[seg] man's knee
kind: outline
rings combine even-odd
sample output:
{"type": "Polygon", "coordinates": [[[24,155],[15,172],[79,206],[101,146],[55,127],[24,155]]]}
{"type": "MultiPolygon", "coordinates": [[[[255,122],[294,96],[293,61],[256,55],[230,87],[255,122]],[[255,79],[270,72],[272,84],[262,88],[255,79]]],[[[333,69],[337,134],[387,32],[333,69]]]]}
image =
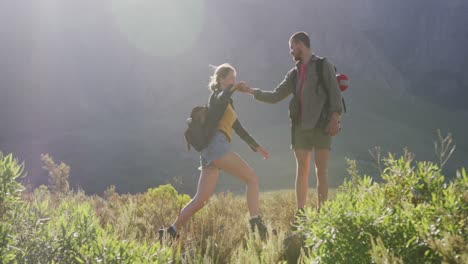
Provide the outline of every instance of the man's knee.
{"type": "Polygon", "coordinates": [[[296,155],[296,161],[299,168],[309,168],[310,166],[310,153],[304,151],[297,151],[295,157],[296,155]]]}
{"type": "Polygon", "coordinates": [[[315,169],[318,177],[326,177],[328,173],[328,158],[329,160],[328,150],[323,150],[319,151],[316,151],[315,164],[315,169]]]}
{"type": "Polygon", "coordinates": [[[317,166],[316,169],[317,176],[321,176],[326,177],[328,174],[328,169],[325,165],[325,167],[321,167],[317,166]]]}

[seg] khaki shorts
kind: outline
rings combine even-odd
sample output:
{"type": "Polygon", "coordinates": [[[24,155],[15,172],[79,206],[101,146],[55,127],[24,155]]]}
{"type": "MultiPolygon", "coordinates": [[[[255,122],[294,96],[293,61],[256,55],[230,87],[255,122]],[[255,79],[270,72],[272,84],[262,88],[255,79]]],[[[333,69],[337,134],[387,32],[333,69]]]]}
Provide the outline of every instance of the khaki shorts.
{"type": "Polygon", "coordinates": [[[295,126],[291,131],[292,135],[292,140],[291,149],[305,149],[309,150],[316,149],[331,149],[332,137],[327,134],[324,129],[321,128],[303,129],[299,126],[295,126]]]}

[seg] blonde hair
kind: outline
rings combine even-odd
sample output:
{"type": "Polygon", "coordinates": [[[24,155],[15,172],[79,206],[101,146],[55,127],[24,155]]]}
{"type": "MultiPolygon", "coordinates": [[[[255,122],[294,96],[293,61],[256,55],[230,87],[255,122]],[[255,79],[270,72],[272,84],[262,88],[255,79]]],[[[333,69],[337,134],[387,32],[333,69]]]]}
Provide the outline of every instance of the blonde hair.
{"type": "Polygon", "coordinates": [[[214,74],[210,77],[210,81],[208,86],[210,90],[214,91],[220,88],[220,79],[225,78],[231,71],[235,73],[236,75],[236,71],[234,67],[228,63],[223,63],[222,65],[216,66],[210,65],[210,67],[214,68],[214,74]]]}

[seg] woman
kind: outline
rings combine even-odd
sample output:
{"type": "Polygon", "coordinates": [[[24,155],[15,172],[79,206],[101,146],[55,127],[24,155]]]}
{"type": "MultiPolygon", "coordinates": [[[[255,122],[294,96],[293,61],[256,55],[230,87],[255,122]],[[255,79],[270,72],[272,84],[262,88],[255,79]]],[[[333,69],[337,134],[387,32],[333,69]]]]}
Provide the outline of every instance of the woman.
{"type": "Polygon", "coordinates": [[[209,84],[212,93],[209,100],[208,109],[205,123],[206,133],[211,136],[208,145],[200,153],[201,172],[195,197],[182,209],[178,217],[172,225],[168,228],[159,230],[160,241],[166,235],[172,239],[177,237],[177,232],[189,219],[193,215],[205,205],[213,193],[219,176],[219,170],[222,170],[229,174],[234,176],[246,183],[247,191],[247,202],[250,215],[250,225],[253,232],[256,228],[263,240],[266,236],[266,228],[259,214],[259,183],[257,175],[249,165],[237,154],[229,150],[232,137],[232,131],[236,132],[252,149],[262,155],[264,159],[268,159],[268,154],[247,132],[241,125],[234,110],[231,97],[232,93],[243,83],[236,83],[236,70],[230,65],[226,63],[216,68],[209,84]]]}

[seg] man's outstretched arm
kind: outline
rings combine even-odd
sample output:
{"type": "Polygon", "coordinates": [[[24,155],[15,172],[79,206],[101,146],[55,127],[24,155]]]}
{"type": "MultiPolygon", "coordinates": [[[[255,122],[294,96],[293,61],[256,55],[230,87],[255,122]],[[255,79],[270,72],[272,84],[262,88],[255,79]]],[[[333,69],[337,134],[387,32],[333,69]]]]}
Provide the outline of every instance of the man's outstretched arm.
{"type": "Polygon", "coordinates": [[[253,95],[256,100],[261,101],[267,103],[276,103],[284,99],[290,95],[295,88],[295,84],[294,79],[295,69],[293,69],[287,73],[283,81],[272,91],[266,91],[256,88],[251,88],[247,86],[244,86],[238,89],[239,91],[249,93],[253,95]]]}

